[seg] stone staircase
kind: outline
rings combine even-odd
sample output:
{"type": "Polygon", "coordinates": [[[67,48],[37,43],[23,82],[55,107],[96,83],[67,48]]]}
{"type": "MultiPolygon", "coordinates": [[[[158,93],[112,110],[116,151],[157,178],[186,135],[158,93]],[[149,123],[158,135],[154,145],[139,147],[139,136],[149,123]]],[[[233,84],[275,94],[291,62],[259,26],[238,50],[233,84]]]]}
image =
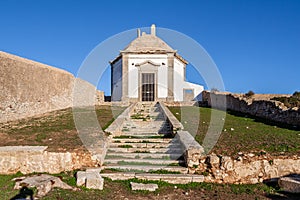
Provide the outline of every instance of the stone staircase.
{"type": "Polygon", "coordinates": [[[180,183],[184,180],[188,182],[201,182],[198,180],[202,180],[202,176],[196,175],[181,176],[187,174],[188,170],[182,157],[183,151],[180,141],[174,138],[170,126],[161,109],[159,103],[147,102],[138,102],[129,115],[122,125],[121,130],[121,134],[113,137],[109,145],[102,169],[101,176],[113,179],[122,179],[139,178],[151,180],[163,180],[168,182],[178,180],[176,183],[180,183]]]}

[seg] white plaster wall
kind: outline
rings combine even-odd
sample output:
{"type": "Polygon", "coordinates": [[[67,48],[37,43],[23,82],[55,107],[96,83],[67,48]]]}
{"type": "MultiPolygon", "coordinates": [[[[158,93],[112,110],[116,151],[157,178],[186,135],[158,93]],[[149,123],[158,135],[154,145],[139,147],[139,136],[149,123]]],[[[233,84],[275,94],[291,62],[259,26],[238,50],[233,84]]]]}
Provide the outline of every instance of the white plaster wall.
{"type": "Polygon", "coordinates": [[[194,98],[200,98],[199,94],[204,90],[204,88],[203,86],[188,82],[185,81],[184,72],[184,64],[176,58],[174,60],[174,100],[177,101],[183,101],[183,90],[186,89],[193,89],[194,91],[194,98]]]}
{"type": "Polygon", "coordinates": [[[184,64],[179,61],[179,60],[175,58],[174,61],[174,89],[173,87],[174,95],[174,101],[183,101],[183,95],[184,77],[184,64]]]}
{"type": "Polygon", "coordinates": [[[200,100],[198,101],[202,100],[200,93],[202,93],[204,89],[204,87],[200,85],[188,82],[184,82],[184,88],[182,89],[193,89],[194,91],[194,96],[195,100],[200,100]]]}
{"type": "Polygon", "coordinates": [[[168,94],[168,71],[167,62],[166,65],[163,65],[158,68],[158,98],[166,98],[168,94]]]}
{"type": "Polygon", "coordinates": [[[157,79],[158,87],[158,98],[166,98],[168,93],[167,87],[168,81],[167,76],[168,78],[167,59],[167,55],[163,54],[150,55],[148,54],[133,54],[128,56],[128,66],[129,72],[128,77],[128,88],[129,98],[138,98],[138,82],[139,84],[138,75],[138,68],[134,65],[138,63],[142,63],[145,61],[149,60],[153,62],[154,63],[160,64],[160,66],[158,66],[158,74],[156,78],[157,79]],[[162,65],[163,62],[166,65],[162,65]]]}
{"type": "Polygon", "coordinates": [[[115,63],[113,64],[113,68],[112,75],[113,73],[112,80],[112,84],[113,82],[112,89],[112,93],[111,95],[112,101],[121,101],[122,93],[122,58],[115,63]]]}
{"type": "Polygon", "coordinates": [[[129,58],[128,69],[128,94],[129,98],[138,98],[138,90],[139,92],[138,83],[139,83],[138,76],[138,68],[131,64],[133,63],[135,64],[134,60],[130,60],[129,58]]]}

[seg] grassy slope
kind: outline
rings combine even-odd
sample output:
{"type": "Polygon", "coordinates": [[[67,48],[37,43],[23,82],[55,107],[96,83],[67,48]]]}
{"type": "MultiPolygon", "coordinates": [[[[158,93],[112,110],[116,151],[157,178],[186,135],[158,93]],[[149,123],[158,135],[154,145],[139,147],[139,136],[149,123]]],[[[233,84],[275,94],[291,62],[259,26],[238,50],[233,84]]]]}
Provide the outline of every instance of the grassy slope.
{"type": "MultiPolygon", "coordinates": [[[[268,125],[264,123],[245,116],[239,116],[228,113],[226,113],[225,123],[220,137],[217,144],[212,151],[218,154],[227,155],[236,155],[237,152],[249,152],[260,153],[261,151],[265,151],[274,155],[281,154],[284,152],[284,154],[300,154],[300,131],[285,129],[287,128],[282,128],[272,125],[268,125]]],[[[180,120],[181,120],[186,130],[191,131],[191,133],[197,132],[195,139],[201,144],[206,133],[209,125],[211,114],[211,108],[187,107],[170,107],[171,112],[180,120]],[[183,119],[180,118],[184,115],[183,119]],[[200,120],[199,116],[200,113],[200,120]]],[[[224,111],[215,111],[220,113],[224,111]]]]}
{"type": "MultiPolygon", "coordinates": [[[[72,109],[70,108],[68,109],[62,110],[49,113],[43,116],[21,120],[17,122],[13,122],[6,124],[0,124],[0,146],[19,145],[42,145],[49,146],[48,150],[53,151],[70,151],[76,149],[83,149],[82,143],[77,133],[74,122],[73,117],[72,109]]],[[[100,126],[104,129],[113,121],[115,117],[121,113],[125,109],[124,107],[96,106],[96,112],[100,126]]]]}

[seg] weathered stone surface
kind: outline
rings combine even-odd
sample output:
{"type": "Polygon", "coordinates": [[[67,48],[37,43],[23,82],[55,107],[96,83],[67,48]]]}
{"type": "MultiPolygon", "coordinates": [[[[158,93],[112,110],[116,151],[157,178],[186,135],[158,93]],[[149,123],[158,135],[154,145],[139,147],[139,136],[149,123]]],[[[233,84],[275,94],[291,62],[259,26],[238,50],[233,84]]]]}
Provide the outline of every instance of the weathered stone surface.
{"type": "Polygon", "coordinates": [[[204,151],[203,147],[201,146],[189,132],[185,131],[178,131],[175,137],[182,145],[182,149],[184,157],[185,162],[188,167],[191,167],[199,165],[200,159],[204,151]]]}
{"type": "Polygon", "coordinates": [[[132,104],[127,108],[114,120],[110,126],[105,129],[105,132],[110,133],[114,135],[119,135],[123,126],[124,122],[130,117],[130,114],[133,110],[136,105],[136,103],[135,103],[133,104],[132,104]]]}
{"type": "Polygon", "coordinates": [[[146,184],[138,183],[130,182],[132,190],[140,190],[155,191],[157,188],[158,190],[158,185],[156,184],[146,184]]]}
{"type": "Polygon", "coordinates": [[[6,147],[0,147],[0,174],[11,174],[15,173],[19,171],[25,174],[36,172],[41,173],[45,172],[52,173],[59,173],[63,171],[70,171],[81,168],[84,166],[95,166],[96,162],[91,160],[90,154],[81,153],[59,152],[49,152],[45,151],[46,146],[8,146],[6,147]]]}
{"type": "Polygon", "coordinates": [[[202,175],[188,174],[158,174],[144,173],[124,172],[119,172],[115,173],[101,173],[101,176],[109,178],[113,180],[126,180],[135,178],[138,179],[143,180],[162,181],[167,182],[173,184],[185,184],[193,182],[203,182],[204,180],[204,176],[202,175]]]}
{"type": "Polygon", "coordinates": [[[98,104],[104,101],[104,96],[103,92],[96,92],[96,88],[87,82],[76,78],[69,72],[30,60],[0,51],[0,101],[0,122],[4,122],[32,116],[56,110],[72,107],[73,99],[73,92],[74,84],[78,86],[78,90],[82,88],[81,93],[76,93],[76,97],[78,97],[81,105],[93,104],[98,104]],[[94,95],[86,95],[91,93],[94,95]]]}
{"type": "Polygon", "coordinates": [[[86,172],[95,172],[100,173],[101,172],[101,168],[99,167],[95,167],[93,168],[88,168],[87,167],[86,172]]]}
{"type": "Polygon", "coordinates": [[[104,180],[100,175],[98,172],[87,172],[86,175],[86,188],[93,189],[103,190],[104,180]]]}
{"type": "Polygon", "coordinates": [[[218,102],[220,105],[213,105],[213,107],[217,107],[222,108],[227,107],[225,108],[254,116],[255,116],[267,119],[278,122],[292,125],[299,126],[300,122],[300,109],[289,109],[285,107],[283,103],[277,101],[269,100],[273,97],[286,96],[290,95],[278,95],[280,94],[273,95],[267,94],[269,95],[264,95],[260,94],[256,95],[252,98],[246,98],[241,94],[236,94],[217,92],[213,93],[206,91],[202,91],[202,101],[207,103],[209,107],[214,102],[218,102]],[[225,98],[226,100],[226,106],[225,103],[225,98]]]}
{"type": "Polygon", "coordinates": [[[281,189],[282,189],[287,192],[294,193],[300,193],[300,176],[298,175],[299,176],[282,177],[279,179],[278,183],[281,189]]]}
{"type": "Polygon", "coordinates": [[[171,112],[165,105],[164,102],[160,102],[160,106],[163,113],[166,117],[172,126],[173,130],[176,132],[178,130],[183,130],[184,127],[183,126],[171,112]]]}
{"type": "Polygon", "coordinates": [[[61,181],[58,177],[51,176],[49,175],[43,174],[41,175],[36,175],[29,177],[20,177],[13,179],[16,183],[14,187],[14,189],[21,189],[23,185],[26,185],[28,187],[36,187],[38,191],[37,190],[37,195],[38,197],[42,197],[46,195],[47,193],[51,191],[51,189],[57,187],[55,188],[70,189],[74,189],[74,188],[61,181]]]}
{"type": "Polygon", "coordinates": [[[77,186],[83,186],[83,184],[86,188],[93,189],[103,190],[104,180],[100,175],[99,172],[100,172],[99,168],[91,168],[85,171],[78,171],[76,174],[76,182],[77,186]]]}
{"type": "Polygon", "coordinates": [[[233,158],[226,156],[218,156],[214,154],[205,156],[202,156],[199,160],[199,164],[195,169],[195,166],[191,167],[189,165],[189,173],[202,173],[204,172],[209,174],[204,178],[207,182],[225,183],[240,183],[255,184],[261,182],[266,179],[270,179],[291,174],[300,174],[300,162],[298,156],[286,157],[273,157],[269,155],[264,155],[258,156],[246,154],[245,155],[241,153],[238,158],[233,158]]]}
{"type": "Polygon", "coordinates": [[[77,186],[81,186],[85,185],[86,181],[86,172],[84,171],[78,171],[76,174],[76,184],[77,186]]]}
{"type": "Polygon", "coordinates": [[[101,173],[102,178],[103,177],[106,177],[112,179],[113,181],[116,180],[126,180],[135,178],[136,174],[135,172],[121,172],[117,173],[101,173]]]}

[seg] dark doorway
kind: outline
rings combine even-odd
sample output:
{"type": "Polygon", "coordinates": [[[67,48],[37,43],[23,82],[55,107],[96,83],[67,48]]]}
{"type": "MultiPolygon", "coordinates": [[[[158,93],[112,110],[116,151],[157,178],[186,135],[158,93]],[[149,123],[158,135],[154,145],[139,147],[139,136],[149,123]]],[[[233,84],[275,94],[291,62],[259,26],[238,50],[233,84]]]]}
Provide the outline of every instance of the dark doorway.
{"type": "Polygon", "coordinates": [[[155,74],[153,73],[142,73],[142,101],[154,101],[155,99],[155,74]]]}

